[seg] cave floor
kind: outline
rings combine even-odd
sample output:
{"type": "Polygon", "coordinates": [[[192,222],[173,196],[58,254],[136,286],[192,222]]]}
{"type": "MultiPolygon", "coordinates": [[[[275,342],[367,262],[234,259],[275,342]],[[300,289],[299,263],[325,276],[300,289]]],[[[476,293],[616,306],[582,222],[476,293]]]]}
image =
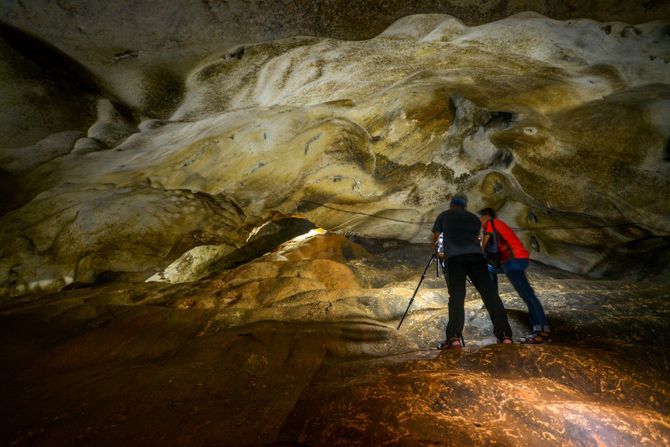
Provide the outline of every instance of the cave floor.
{"type": "MultiPolygon", "coordinates": [[[[417,334],[416,325],[436,323],[420,316],[447,310],[417,306],[400,332],[391,320],[384,324],[370,320],[312,321],[256,321],[234,326],[215,309],[174,307],[164,298],[164,285],[115,283],[39,296],[25,296],[0,303],[0,375],[2,391],[0,445],[16,446],[121,445],[214,446],[239,445],[422,445],[439,446],[485,445],[522,446],[551,445],[579,446],[670,445],[670,356],[667,337],[670,289],[669,285],[562,279],[534,273],[534,283],[544,298],[557,335],[552,343],[540,346],[496,345],[480,340],[459,351],[438,351],[434,346],[438,339],[431,336],[411,350],[400,341],[405,334],[417,334]],[[372,355],[342,346],[390,346],[384,354],[372,355]]],[[[523,314],[523,308],[507,293],[502,293],[512,318],[523,314]]],[[[408,299],[399,300],[394,315],[400,315],[408,299]]],[[[441,285],[427,281],[427,293],[437,289],[441,285]]]]}

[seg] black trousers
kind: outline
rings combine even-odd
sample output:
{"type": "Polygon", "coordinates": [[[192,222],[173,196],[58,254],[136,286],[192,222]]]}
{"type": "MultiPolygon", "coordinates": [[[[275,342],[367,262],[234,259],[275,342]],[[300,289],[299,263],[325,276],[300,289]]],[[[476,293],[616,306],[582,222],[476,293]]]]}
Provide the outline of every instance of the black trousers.
{"type": "Polygon", "coordinates": [[[461,337],[465,319],[464,308],[464,303],[466,292],[466,277],[469,277],[472,283],[480,294],[494,326],[494,333],[499,340],[504,336],[512,337],[512,333],[503,304],[489,274],[484,256],[479,254],[466,254],[452,257],[448,259],[446,273],[449,296],[449,320],[446,330],[447,341],[453,337],[461,337]]]}

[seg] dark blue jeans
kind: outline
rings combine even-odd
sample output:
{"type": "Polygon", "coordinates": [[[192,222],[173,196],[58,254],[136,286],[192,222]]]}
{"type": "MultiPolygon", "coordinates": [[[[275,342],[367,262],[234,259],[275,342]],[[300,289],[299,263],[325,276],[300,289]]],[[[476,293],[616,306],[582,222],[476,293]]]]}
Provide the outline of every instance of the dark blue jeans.
{"type": "Polygon", "coordinates": [[[448,309],[449,313],[449,319],[446,330],[447,340],[461,336],[465,321],[464,304],[466,293],[466,278],[468,276],[481,296],[493,324],[494,333],[499,340],[505,336],[511,337],[512,333],[503,304],[487,272],[486,262],[484,256],[480,254],[465,254],[452,257],[447,260],[446,276],[449,295],[448,309]]]}
{"type": "MultiPolygon", "coordinates": [[[[525,271],[529,265],[528,259],[512,259],[502,264],[502,269],[512,285],[527,306],[530,323],[533,331],[542,331],[549,332],[550,328],[542,305],[537,297],[526,276],[525,271]]],[[[496,291],[498,290],[497,271],[489,265],[489,272],[495,285],[496,291]]]]}

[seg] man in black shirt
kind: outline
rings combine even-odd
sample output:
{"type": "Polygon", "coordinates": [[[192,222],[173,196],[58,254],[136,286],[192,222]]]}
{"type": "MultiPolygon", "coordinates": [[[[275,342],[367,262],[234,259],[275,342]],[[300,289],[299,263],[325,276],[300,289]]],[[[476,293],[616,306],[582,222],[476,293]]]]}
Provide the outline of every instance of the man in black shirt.
{"type": "Polygon", "coordinates": [[[467,197],[463,194],[456,194],[451,201],[449,210],[445,211],[438,216],[433,227],[433,241],[436,242],[442,232],[444,239],[445,253],[437,255],[446,259],[447,282],[449,294],[449,320],[446,330],[446,348],[460,348],[465,317],[464,308],[466,275],[470,279],[482,298],[493,323],[494,331],[499,343],[512,343],[512,333],[503,304],[490,278],[479,238],[482,224],[476,215],[466,210],[467,204],[467,197]]]}

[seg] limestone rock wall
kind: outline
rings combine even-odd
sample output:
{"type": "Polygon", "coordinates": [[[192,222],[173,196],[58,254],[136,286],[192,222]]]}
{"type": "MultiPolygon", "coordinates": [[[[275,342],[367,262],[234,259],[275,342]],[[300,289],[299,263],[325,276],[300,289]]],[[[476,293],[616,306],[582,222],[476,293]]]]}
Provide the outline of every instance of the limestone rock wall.
{"type": "Polygon", "coordinates": [[[0,115],[0,146],[13,148],[29,146],[50,135],[61,131],[82,130],[91,125],[95,118],[94,97],[99,91],[92,77],[69,57],[46,44],[0,23],[0,107],[3,111],[0,115]]]}
{"type": "MultiPolygon", "coordinates": [[[[564,20],[588,17],[602,22],[615,21],[634,24],[670,18],[670,6],[662,1],[600,0],[587,2],[576,0],[558,2],[547,0],[496,0],[484,2],[468,0],[414,0],[410,2],[399,0],[330,0],[324,1],[302,0],[220,0],[156,2],[151,0],[110,2],[103,0],[90,0],[85,2],[37,0],[29,2],[7,1],[0,3],[0,20],[29,34],[45,40],[72,57],[98,77],[104,86],[123,102],[151,116],[164,118],[179,102],[183,80],[194,64],[211,54],[227,51],[234,53],[240,45],[281,39],[298,35],[310,35],[352,40],[368,39],[381,33],[396,20],[409,15],[430,13],[451,14],[469,25],[481,25],[525,11],[533,11],[555,19],[564,20]]],[[[431,28],[420,20],[420,27],[431,28]]]]}
{"type": "Polygon", "coordinates": [[[176,85],[186,66],[209,54],[237,45],[300,35],[328,36],[340,39],[365,39],[379,34],[394,21],[407,15],[430,12],[455,15],[468,24],[488,23],[523,11],[530,10],[558,19],[589,17],[597,20],[639,23],[670,16],[668,5],[661,2],[647,2],[600,0],[596,2],[560,2],[523,0],[478,2],[468,0],[430,1],[354,1],[332,0],[327,1],[209,0],[201,2],[179,1],[162,4],[146,0],[109,2],[99,0],[82,2],[40,0],[35,2],[7,1],[0,6],[0,16],[2,20],[52,43],[103,77],[127,103],[141,104],[157,113],[168,104],[163,102],[154,87],[176,85]]]}
{"type": "MultiPolygon", "coordinates": [[[[668,156],[670,97],[670,38],[667,22],[657,21],[635,26],[586,20],[556,21],[531,12],[470,28],[452,16],[431,14],[402,18],[377,37],[360,42],[313,37],[295,37],[245,45],[202,59],[187,75],[184,84],[175,89],[160,88],[163,100],[177,105],[169,119],[153,119],[137,111],[146,107],[113,94],[113,76],[104,79],[97,101],[97,118],[73,146],[40,151],[51,154],[29,164],[27,151],[2,150],[3,167],[12,183],[12,205],[1,218],[3,245],[1,279],[3,293],[15,294],[36,287],[53,288],[72,281],[90,281],[108,271],[150,276],[198,245],[241,245],[255,226],[279,216],[299,215],[328,230],[369,237],[425,242],[433,221],[457,190],[468,192],[472,209],[492,205],[520,234],[535,258],[574,271],[607,274],[610,259],[656,249],[663,260],[668,251],[670,188],[668,156]]],[[[119,64],[140,58],[128,54],[118,57],[119,64]]],[[[134,97],[133,82],[127,81],[125,94],[134,97]]]]}

